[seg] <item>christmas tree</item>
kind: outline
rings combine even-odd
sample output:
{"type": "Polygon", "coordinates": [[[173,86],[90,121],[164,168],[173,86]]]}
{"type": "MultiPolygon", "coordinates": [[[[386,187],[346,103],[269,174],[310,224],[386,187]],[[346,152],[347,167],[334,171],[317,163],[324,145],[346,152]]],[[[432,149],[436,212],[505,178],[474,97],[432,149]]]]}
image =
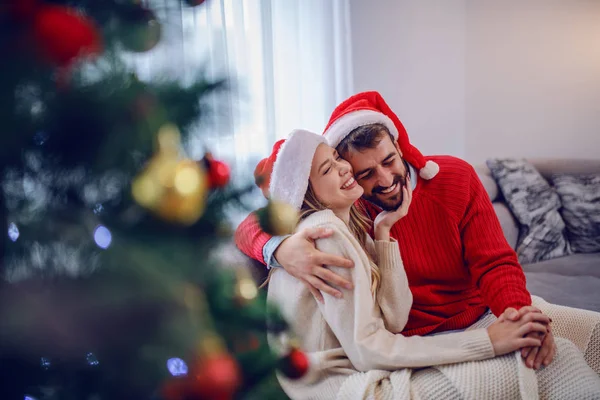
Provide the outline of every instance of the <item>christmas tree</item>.
{"type": "MultiPolygon", "coordinates": [[[[293,345],[282,354],[272,353],[266,342],[267,329],[273,334],[285,334],[289,328],[276,309],[266,305],[264,292],[259,291],[247,268],[225,265],[222,250],[231,240],[224,209],[232,204],[240,205],[240,198],[249,188],[231,185],[228,166],[208,153],[199,161],[186,156],[185,144],[194,124],[212,111],[203,100],[227,90],[227,80],[209,80],[200,74],[194,82],[183,84],[177,80],[141,81],[124,60],[124,54],[149,51],[161,41],[161,24],[151,6],[135,0],[17,0],[0,6],[0,47],[2,54],[0,81],[0,180],[0,225],[4,231],[0,247],[0,399],[70,400],[159,399],[169,400],[285,398],[273,377],[277,369],[291,377],[301,377],[308,367],[305,355],[293,345]]],[[[203,1],[186,1],[182,7],[202,7],[203,1]]]]}

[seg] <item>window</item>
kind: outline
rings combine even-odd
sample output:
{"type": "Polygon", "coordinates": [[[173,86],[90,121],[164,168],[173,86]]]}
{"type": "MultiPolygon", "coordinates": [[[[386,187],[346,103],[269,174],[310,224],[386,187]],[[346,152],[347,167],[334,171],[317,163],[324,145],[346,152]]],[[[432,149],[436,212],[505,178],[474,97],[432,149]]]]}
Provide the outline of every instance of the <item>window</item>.
{"type": "Polygon", "coordinates": [[[205,147],[229,163],[238,182],[251,182],[254,167],[259,160],[268,155],[274,142],[288,134],[293,128],[304,128],[318,132],[322,131],[333,108],[351,93],[351,71],[348,5],[346,0],[208,0],[200,6],[169,8],[162,1],[152,0],[163,27],[163,40],[153,51],[128,56],[139,72],[140,79],[151,79],[164,74],[190,80],[201,68],[211,77],[229,77],[233,85],[225,98],[216,98],[211,102],[216,112],[209,118],[200,122],[197,128],[198,132],[191,144],[192,157],[201,157],[205,147]]]}

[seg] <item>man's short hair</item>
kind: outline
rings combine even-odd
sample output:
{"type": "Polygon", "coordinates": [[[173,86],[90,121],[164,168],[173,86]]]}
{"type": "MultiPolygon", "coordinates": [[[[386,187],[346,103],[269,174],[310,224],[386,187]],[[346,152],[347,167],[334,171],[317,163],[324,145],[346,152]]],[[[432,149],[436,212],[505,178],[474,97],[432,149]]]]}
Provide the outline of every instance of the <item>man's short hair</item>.
{"type": "Polygon", "coordinates": [[[393,136],[389,131],[386,126],[380,123],[375,123],[373,124],[363,125],[351,131],[339,144],[336,148],[339,154],[345,154],[349,151],[353,150],[360,151],[375,148],[387,134],[390,138],[392,142],[396,142],[393,136]]]}

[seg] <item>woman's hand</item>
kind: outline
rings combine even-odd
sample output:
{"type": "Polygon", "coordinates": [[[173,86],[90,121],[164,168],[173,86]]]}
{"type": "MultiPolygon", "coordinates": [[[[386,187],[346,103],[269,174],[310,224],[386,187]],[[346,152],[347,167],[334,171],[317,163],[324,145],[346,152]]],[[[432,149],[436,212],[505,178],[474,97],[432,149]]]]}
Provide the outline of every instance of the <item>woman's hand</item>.
{"type": "Polygon", "coordinates": [[[410,180],[410,176],[407,176],[406,185],[402,188],[403,196],[402,204],[394,211],[382,211],[376,218],[374,222],[374,226],[375,240],[384,241],[389,241],[390,238],[389,233],[392,226],[399,220],[407,215],[412,199],[412,186],[410,180]]]}
{"type": "Polygon", "coordinates": [[[520,349],[526,347],[538,347],[542,345],[543,338],[548,331],[549,317],[539,312],[529,312],[517,321],[511,321],[505,318],[504,313],[490,326],[487,329],[496,356],[503,355],[520,349]],[[523,337],[533,332],[540,333],[540,337],[533,338],[529,337],[523,337]]]}

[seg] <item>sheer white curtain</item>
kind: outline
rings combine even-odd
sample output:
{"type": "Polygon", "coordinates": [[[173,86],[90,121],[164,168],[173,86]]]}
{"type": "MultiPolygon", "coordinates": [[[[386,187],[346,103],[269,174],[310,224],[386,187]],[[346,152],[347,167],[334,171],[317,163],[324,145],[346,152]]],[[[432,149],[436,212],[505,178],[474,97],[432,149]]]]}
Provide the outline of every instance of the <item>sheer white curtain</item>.
{"type": "Polygon", "coordinates": [[[198,124],[198,140],[191,145],[195,157],[201,155],[205,145],[219,157],[229,162],[238,181],[248,181],[258,160],[266,156],[277,139],[284,137],[294,128],[305,128],[321,133],[334,106],[351,93],[351,66],[349,16],[349,0],[209,0],[197,7],[173,7],[173,1],[152,0],[163,27],[164,41],[150,52],[130,57],[139,72],[140,79],[149,79],[164,74],[190,80],[201,68],[212,77],[229,77],[233,84],[225,99],[214,99],[214,105],[218,112],[198,124]]]}

